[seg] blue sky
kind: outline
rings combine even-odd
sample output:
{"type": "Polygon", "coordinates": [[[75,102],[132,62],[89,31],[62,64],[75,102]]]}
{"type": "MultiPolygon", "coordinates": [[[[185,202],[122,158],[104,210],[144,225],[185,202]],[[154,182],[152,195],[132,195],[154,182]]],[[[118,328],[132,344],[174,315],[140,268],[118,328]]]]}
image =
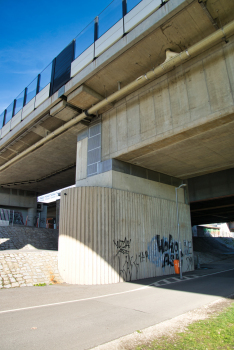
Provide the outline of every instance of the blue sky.
{"type": "Polygon", "coordinates": [[[59,0],[42,0],[38,1],[20,0],[0,0],[0,114],[43,69],[51,62],[53,58],[95,18],[112,0],[88,0],[84,1],[78,0],[69,0],[65,1],[59,0]]]}

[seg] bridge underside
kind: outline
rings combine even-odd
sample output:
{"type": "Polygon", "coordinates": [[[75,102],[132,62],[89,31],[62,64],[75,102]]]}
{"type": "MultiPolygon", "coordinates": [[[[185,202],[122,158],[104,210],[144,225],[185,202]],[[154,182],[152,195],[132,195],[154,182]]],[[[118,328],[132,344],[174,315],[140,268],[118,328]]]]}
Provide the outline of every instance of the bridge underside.
{"type": "Polygon", "coordinates": [[[234,167],[234,139],[233,135],[234,125],[234,113],[216,121],[212,123],[208,123],[188,131],[181,132],[173,137],[169,137],[143,148],[118,157],[120,160],[129,162],[136,165],[183,179],[187,179],[193,177],[234,167]]]}
{"type": "Polygon", "coordinates": [[[189,194],[191,214],[191,219],[192,225],[226,222],[230,222],[234,221],[234,168],[214,173],[193,178],[188,180],[189,194]]]}
{"type": "MultiPolygon", "coordinates": [[[[16,189],[37,191],[40,195],[75,183],[76,139],[78,132],[86,126],[79,123],[41,146],[20,159],[16,159],[18,155],[53,133],[60,127],[79,114],[79,110],[85,109],[117,90],[119,81],[122,88],[141,75],[162,63],[165,59],[165,50],[169,48],[173,51],[178,52],[187,48],[215,32],[216,28],[204,8],[196,1],[181,2],[181,5],[173,9],[170,13],[166,13],[166,6],[157,11],[158,17],[153,17],[146,20],[145,24],[136,28],[112,47],[95,61],[74,77],[66,86],[64,94],[59,97],[57,92],[51,99],[51,105],[47,104],[44,113],[40,108],[32,113],[37,116],[26,125],[26,119],[13,129],[1,141],[0,148],[0,168],[12,161],[7,168],[0,170],[0,180],[1,186],[16,189]],[[144,26],[148,26],[147,32],[140,32],[144,26]],[[123,49],[115,52],[121,43],[123,49]],[[25,130],[20,131],[25,124],[25,130]]],[[[203,174],[233,167],[234,151],[232,134],[234,118],[231,103],[221,88],[218,92],[226,105],[226,110],[222,112],[222,119],[213,107],[202,113],[211,116],[213,108],[214,120],[202,126],[195,125],[199,110],[195,105],[198,101],[191,96],[194,101],[194,105],[188,106],[195,112],[190,114],[193,127],[181,129],[176,132],[170,132],[170,128],[176,130],[176,124],[180,124],[180,120],[174,120],[173,115],[169,116],[171,122],[166,121],[163,116],[157,115],[156,127],[158,131],[157,140],[144,133],[140,143],[133,148],[130,143],[127,148],[108,156],[133,164],[173,176],[185,179],[203,174]]],[[[195,83],[201,74],[199,67],[194,70],[187,65],[185,70],[178,69],[165,77],[170,83],[166,88],[170,94],[176,95],[168,105],[166,96],[162,87],[155,101],[156,107],[165,104],[182,117],[187,115],[185,99],[181,97],[185,92],[181,74],[186,76],[188,90],[191,78],[195,83]]],[[[223,0],[221,7],[216,1],[207,0],[207,8],[213,18],[218,11],[220,20],[223,26],[234,18],[234,3],[223,0]]],[[[212,53],[207,61],[208,66],[214,64],[214,68],[209,71],[207,76],[208,84],[212,74],[216,74],[215,57],[212,53]]],[[[215,93],[208,101],[202,101],[201,111],[206,104],[215,102],[215,93]]],[[[216,78],[221,84],[225,82],[220,71],[216,78]]],[[[135,121],[130,117],[128,123],[134,132],[135,121]]],[[[148,108],[147,103],[143,101],[140,111],[148,108]]],[[[118,105],[118,100],[112,105],[107,106],[108,110],[118,105]]],[[[233,69],[230,65],[229,73],[233,74],[233,69]]],[[[104,153],[103,160],[109,159],[104,153]]],[[[226,51],[231,52],[232,46],[226,51]]],[[[228,60],[226,64],[231,65],[228,60]]],[[[105,111],[101,110],[99,114],[105,111]]]]}
{"type": "MultiPolygon", "coordinates": [[[[153,145],[119,156],[117,159],[149,169],[183,179],[189,178],[234,167],[234,139],[233,135],[234,125],[234,115],[229,115],[226,120],[218,121],[214,123],[216,127],[210,130],[200,133],[199,135],[188,138],[192,131],[182,133],[178,136],[172,137],[167,140],[163,140],[153,145]],[[178,138],[184,140],[177,142],[178,138]]],[[[6,187],[36,191],[40,193],[44,193],[68,186],[75,183],[76,145],[78,132],[84,128],[81,124],[69,130],[25,157],[5,170],[0,173],[2,187],[6,187]]]]}
{"type": "Polygon", "coordinates": [[[1,172],[0,177],[2,186],[5,187],[20,189],[24,190],[37,191],[39,195],[50,192],[75,184],[76,160],[76,154],[77,134],[84,126],[79,124],[71,129],[70,129],[33,152],[27,155],[1,172]]]}
{"type": "Polygon", "coordinates": [[[190,203],[191,215],[191,220],[192,226],[195,225],[210,224],[214,223],[233,222],[234,220],[234,196],[229,196],[227,197],[217,198],[203,201],[190,203]]]}
{"type": "MultiPolygon", "coordinates": [[[[234,125],[234,115],[230,115],[224,120],[215,122],[214,128],[210,130],[202,132],[195,136],[189,137],[192,133],[196,134],[197,130],[182,133],[166,140],[163,140],[141,149],[117,157],[117,159],[148,169],[183,179],[189,178],[234,167],[234,139],[233,135],[234,125]],[[178,140],[185,139],[177,143],[178,140]]],[[[2,186],[6,187],[36,191],[40,193],[44,193],[68,186],[75,183],[76,145],[78,132],[85,128],[81,124],[74,127],[38,149],[12,165],[1,173],[0,177],[2,186]]]]}

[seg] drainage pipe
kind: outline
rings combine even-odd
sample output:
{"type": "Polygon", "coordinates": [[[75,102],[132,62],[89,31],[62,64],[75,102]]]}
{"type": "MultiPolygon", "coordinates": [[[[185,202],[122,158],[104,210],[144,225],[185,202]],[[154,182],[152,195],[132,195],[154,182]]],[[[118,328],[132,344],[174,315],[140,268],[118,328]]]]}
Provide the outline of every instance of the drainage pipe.
{"type": "Polygon", "coordinates": [[[0,167],[0,171],[5,169],[23,157],[32,152],[54,138],[78,123],[85,118],[86,118],[87,114],[95,114],[99,110],[107,105],[112,103],[117,100],[128,95],[131,92],[145,84],[149,79],[149,81],[157,78],[163,75],[181,64],[213,46],[220,42],[221,40],[234,34],[234,20],[228,24],[207,37],[201,41],[192,46],[188,49],[174,56],[170,59],[166,61],[154,69],[141,76],[132,82],[101,101],[86,111],[80,114],[39,141],[4,164],[0,167]]]}

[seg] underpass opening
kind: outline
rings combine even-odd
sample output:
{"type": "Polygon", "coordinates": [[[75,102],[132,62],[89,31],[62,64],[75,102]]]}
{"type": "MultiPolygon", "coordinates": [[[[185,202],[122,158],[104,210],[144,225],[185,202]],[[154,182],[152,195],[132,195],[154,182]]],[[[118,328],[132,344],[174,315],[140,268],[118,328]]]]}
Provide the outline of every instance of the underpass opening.
{"type": "Polygon", "coordinates": [[[234,233],[232,227],[232,223],[234,220],[234,196],[223,197],[195,202],[190,202],[191,218],[193,237],[194,259],[195,267],[199,269],[210,269],[210,263],[215,261],[219,262],[224,261],[234,255],[234,233]]]}
{"type": "Polygon", "coordinates": [[[196,266],[206,268],[213,261],[218,261],[225,260],[229,257],[234,254],[234,233],[232,228],[232,224],[234,220],[234,170],[233,168],[200,176],[188,179],[189,199],[190,204],[191,222],[193,234],[194,260],[196,266]]]}
{"type": "Polygon", "coordinates": [[[230,222],[234,221],[234,195],[228,196],[199,201],[191,202],[190,201],[191,219],[192,226],[197,225],[217,223],[230,222]]]}

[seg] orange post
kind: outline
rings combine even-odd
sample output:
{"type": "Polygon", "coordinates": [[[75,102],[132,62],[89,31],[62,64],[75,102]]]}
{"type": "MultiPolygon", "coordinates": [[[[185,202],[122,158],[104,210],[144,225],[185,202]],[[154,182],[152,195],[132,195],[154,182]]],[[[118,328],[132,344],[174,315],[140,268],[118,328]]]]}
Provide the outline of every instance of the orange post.
{"type": "Polygon", "coordinates": [[[180,271],[179,260],[174,260],[174,266],[175,272],[176,274],[180,274],[180,271]]]}

